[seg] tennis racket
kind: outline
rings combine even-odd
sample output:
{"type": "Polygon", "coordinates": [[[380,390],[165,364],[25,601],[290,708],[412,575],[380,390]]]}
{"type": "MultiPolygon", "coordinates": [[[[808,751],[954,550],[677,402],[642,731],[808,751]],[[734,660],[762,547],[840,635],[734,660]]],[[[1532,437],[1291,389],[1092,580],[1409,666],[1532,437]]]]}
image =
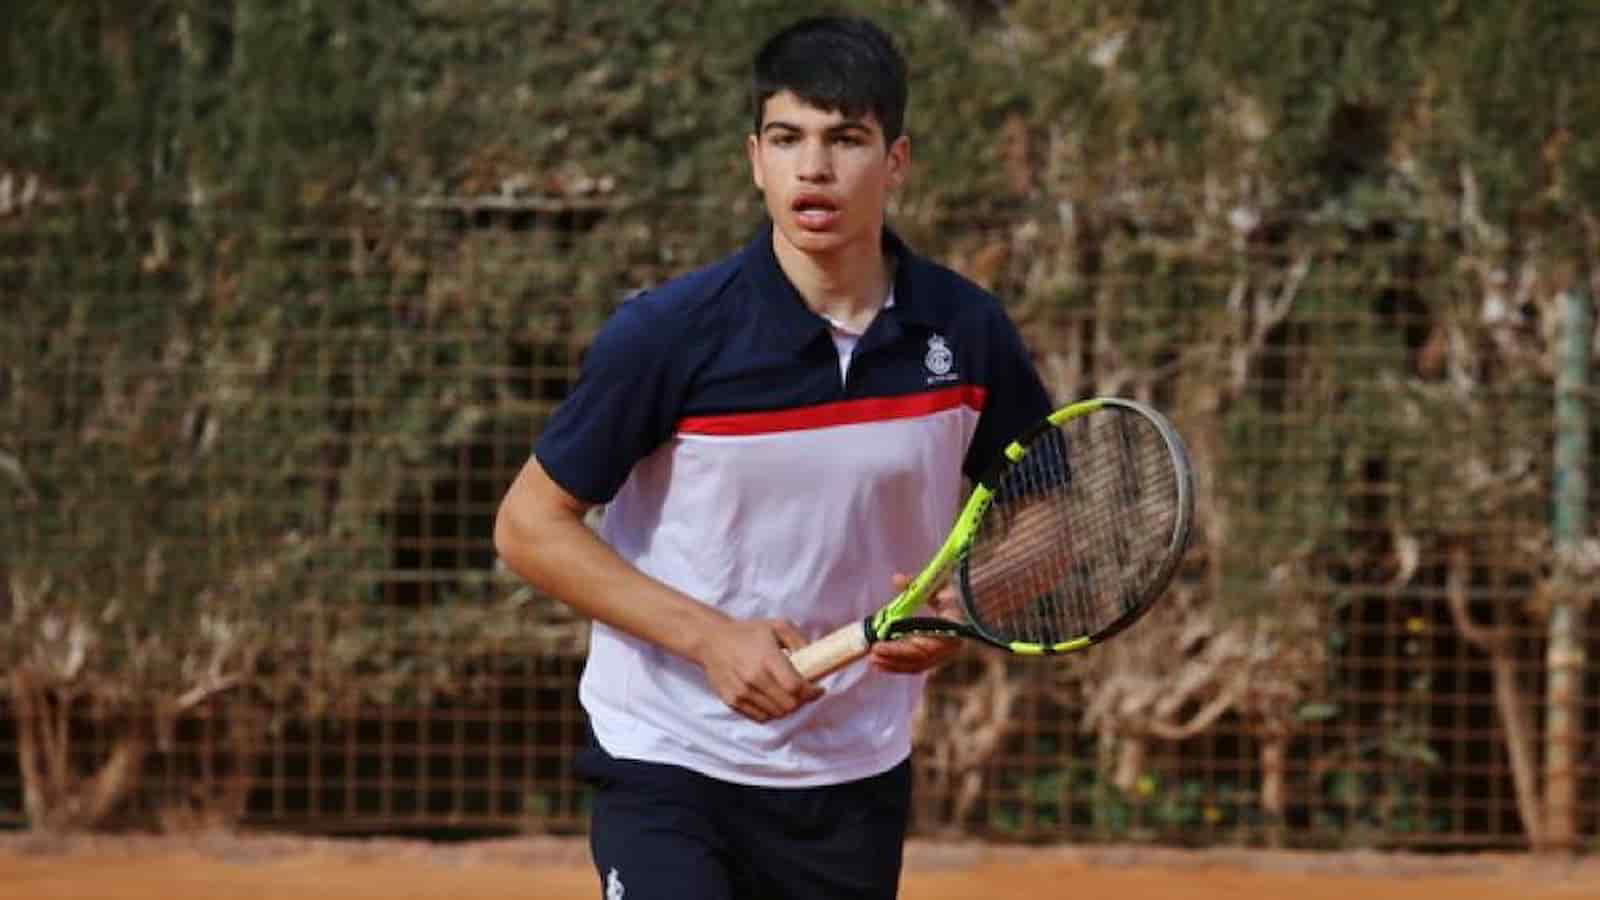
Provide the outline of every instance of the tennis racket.
{"type": "Polygon", "coordinates": [[[1137,620],[1165,591],[1187,546],[1193,515],[1194,492],[1191,463],[1180,437],[1165,416],[1142,404],[1120,398],[1095,398],[1058,409],[1010,444],[976,485],[941,548],[904,590],[877,612],[793,652],[791,662],[803,676],[813,681],[865,655],[873,643],[911,634],[951,635],[978,640],[1023,656],[1070,653],[1108,639],[1137,620]],[[945,583],[954,583],[966,622],[913,614],[945,583]]]}

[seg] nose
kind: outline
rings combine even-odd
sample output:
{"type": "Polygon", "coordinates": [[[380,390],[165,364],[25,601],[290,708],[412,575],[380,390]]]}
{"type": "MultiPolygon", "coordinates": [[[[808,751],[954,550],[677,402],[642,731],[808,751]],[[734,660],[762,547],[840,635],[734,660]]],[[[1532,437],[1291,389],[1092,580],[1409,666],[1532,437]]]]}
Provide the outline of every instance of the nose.
{"type": "Polygon", "coordinates": [[[832,179],[832,164],[831,155],[824,141],[806,141],[802,149],[798,169],[799,178],[809,183],[823,183],[832,179]]]}

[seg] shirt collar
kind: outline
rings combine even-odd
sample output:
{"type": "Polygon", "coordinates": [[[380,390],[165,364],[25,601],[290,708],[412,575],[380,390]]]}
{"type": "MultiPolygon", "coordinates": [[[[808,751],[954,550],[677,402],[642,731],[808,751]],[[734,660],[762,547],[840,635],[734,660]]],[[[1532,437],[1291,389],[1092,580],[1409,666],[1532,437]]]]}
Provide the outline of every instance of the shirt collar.
{"type": "MultiPolygon", "coordinates": [[[[788,349],[800,349],[828,330],[827,321],[809,309],[780,266],[772,245],[772,224],[768,222],[743,251],[745,270],[754,281],[754,302],[769,326],[771,337],[788,349]]],[[[928,263],[915,253],[890,229],[885,227],[882,238],[885,249],[899,260],[891,292],[895,302],[880,312],[899,333],[899,323],[913,323],[935,329],[939,324],[926,295],[929,280],[928,263]]]]}

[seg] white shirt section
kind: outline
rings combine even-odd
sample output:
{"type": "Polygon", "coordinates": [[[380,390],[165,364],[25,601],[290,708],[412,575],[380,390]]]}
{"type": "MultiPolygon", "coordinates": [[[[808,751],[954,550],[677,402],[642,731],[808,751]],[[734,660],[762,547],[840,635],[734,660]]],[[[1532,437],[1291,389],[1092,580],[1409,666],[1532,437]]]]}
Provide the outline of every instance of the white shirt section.
{"type": "Polygon", "coordinates": [[[860,338],[860,333],[851,332],[830,321],[830,334],[837,351],[839,359],[841,382],[847,379],[849,366],[856,346],[860,338]]]}
{"type": "MultiPolygon", "coordinates": [[[[850,364],[854,350],[864,332],[851,330],[837,320],[824,314],[822,317],[830,324],[830,335],[838,353],[842,384],[847,378],[850,364]]],[[[879,312],[894,305],[894,292],[892,284],[890,290],[879,312]]]]}
{"type": "MultiPolygon", "coordinates": [[[[940,545],[961,504],[961,462],[978,420],[978,410],[962,405],[915,417],[753,435],[725,436],[682,433],[642,461],[606,510],[600,533],[621,555],[646,573],[735,617],[787,618],[812,639],[871,614],[890,598],[893,573],[915,574],[940,545]]],[[[901,761],[911,750],[910,722],[925,679],[879,673],[860,661],[824,678],[825,697],[782,719],[760,725],[726,708],[694,663],[597,623],[579,693],[600,744],[613,756],[677,764],[729,782],[771,786],[805,786],[838,783],[878,774],[901,761]]]]}

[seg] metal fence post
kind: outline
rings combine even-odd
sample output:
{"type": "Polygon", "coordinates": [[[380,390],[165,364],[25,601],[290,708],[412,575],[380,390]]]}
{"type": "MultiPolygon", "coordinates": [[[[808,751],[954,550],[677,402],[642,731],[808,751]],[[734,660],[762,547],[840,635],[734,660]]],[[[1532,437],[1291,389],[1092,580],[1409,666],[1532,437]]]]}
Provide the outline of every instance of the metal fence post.
{"type": "Polygon", "coordinates": [[[1556,584],[1548,623],[1545,743],[1545,839],[1550,849],[1576,849],[1577,834],[1578,758],[1581,750],[1582,684],[1585,660],[1585,618],[1586,592],[1580,559],[1588,530],[1589,390],[1592,334],[1591,300],[1580,287],[1563,293],[1561,333],[1557,350],[1555,405],[1553,531],[1556,563],[1556,584]]]}

